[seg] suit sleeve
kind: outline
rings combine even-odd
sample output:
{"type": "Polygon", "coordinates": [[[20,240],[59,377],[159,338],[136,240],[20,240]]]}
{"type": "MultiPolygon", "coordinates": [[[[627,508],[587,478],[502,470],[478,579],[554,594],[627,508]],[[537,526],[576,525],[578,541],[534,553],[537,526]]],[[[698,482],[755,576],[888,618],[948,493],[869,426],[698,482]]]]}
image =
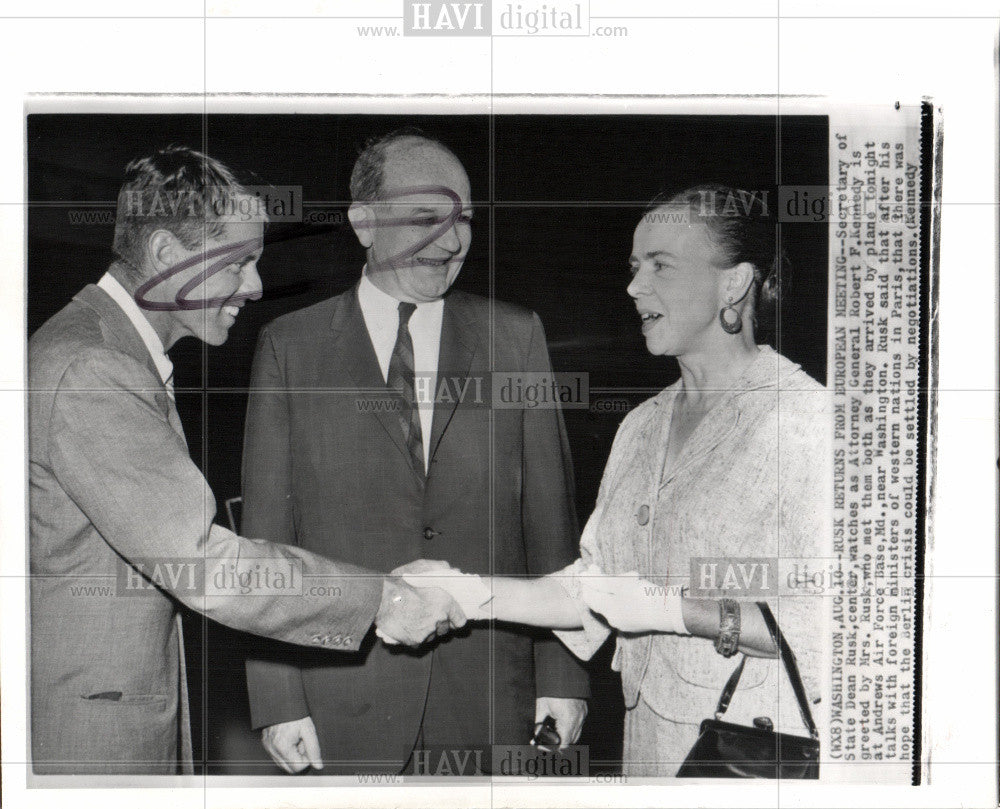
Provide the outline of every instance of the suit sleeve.
{"type": "Polygon", "coordinates": [[[180,602],[227,626],[292,643],[321,648],[357,649],[379,605],[382,576],[358,567],[335,563],[303,550],[238,536],[214,523],[215,498],[203,476],[191,460],[183,438],[170,425],[158,398],[166,395],[145,365],[118,352],[103,349],[79,356],[65,371],[54,398],[49,425],[49,459],[56,479],[109,545],[130,564],[197,559],[204,565],[204,587],[169,589],[180,602]],[[283,573],[281,586],[274,577],[260,575],[265,569],[283,573]],[[245,583],[250,583],[253,597],[246,595],[245,583]]]}
{"type": "MultiPolygon", "coordinates": [[[[578,525],[574,506],[575,489],[571,455],[561,409],[537,407],[525,410],[523,419],[522,524],[529,574],[548,574],[566,567],[578,558],[578,525]]],[[[588,673],[554,636],[535,640],[536,695],[540,697],[587,698],[590,694],[588,673]]],[[[542,325],[537,315],[533,315],[526,364],[528,372],[552,373],[551,366],[542,325]]]]}
{"type": "MultiPolygon", "coordinates": [[[[247,532],[291,545],[297,543],[293,510],[287,390],[271,336],[266,328],[261,332],[253,362],[243,449],[242,480],[243,507],[242,512],[242,529],[247,532]]],[[[308,716],[309,712],[302,680],[302,671],[291,649],[264,647],[258,655],[247,658],[246,672],[252,728],[259,728],[308,716]]]]}

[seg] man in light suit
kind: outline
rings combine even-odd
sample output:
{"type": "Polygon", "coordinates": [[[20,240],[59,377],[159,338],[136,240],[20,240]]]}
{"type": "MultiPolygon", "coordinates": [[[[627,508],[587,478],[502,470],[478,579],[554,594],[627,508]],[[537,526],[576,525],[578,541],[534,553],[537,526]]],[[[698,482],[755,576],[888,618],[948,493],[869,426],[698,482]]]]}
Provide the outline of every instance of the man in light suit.
{"type": "Polygon", "coordinates": [[[190,457],[173,398],[172,365],[165,352],[181,337],[193,336],[215,346],[224,342],[244,303],[261,296],[256,264],[263,248],[263,221],[229,216],[235,202],[254,200],[222,163],[180,146],[131,163],[119,197],[114,246],[118,259],[96,285],[89,285],[32,336],[29,348],[31,671],[31,750],[35,773],[169,773],[193,771],[179,602],[229,626],[326,652],[358,649],[374,619],[385,634],[414,645],[465,621],[459,608],[440,591],[428,599],[400,582],[352,564],[329,561],[305,550],[240,537],[214,523],[215,497],[190,457]]]}
{"type": "MultiPolygon", "coordinates": [[[[470,247],[472,207],[469,179],[457,157],[441,143],[404,130],[368,144],[352,172],[350,222],[368,257],[360,282],[346,293],[277,319],[261,333],[255,358],[244,448],[244,521],[253,533],[387,572],[419,558],[443,559],[469,573],[545,574],[568,565],[578,554],[571,460],[559,409],[491,409],[491,374],[552,373],[539,317],[523,308],[450,290],[470,247]]],[[[491,744],[527,744],[536,722],[551,714],[565,746],[579,737],[589,693],[586,673],[551,636],[534,637],[521,628],[478,625],[417,654],[375,643],[323,660],[284,646],[247,662],[252,721],[272,757],[287,770],[290,752],[300,746],[320,750],[325,771],[455,773],[454,761],[474,762],[465,772],[489,771],[491,744]]]]}

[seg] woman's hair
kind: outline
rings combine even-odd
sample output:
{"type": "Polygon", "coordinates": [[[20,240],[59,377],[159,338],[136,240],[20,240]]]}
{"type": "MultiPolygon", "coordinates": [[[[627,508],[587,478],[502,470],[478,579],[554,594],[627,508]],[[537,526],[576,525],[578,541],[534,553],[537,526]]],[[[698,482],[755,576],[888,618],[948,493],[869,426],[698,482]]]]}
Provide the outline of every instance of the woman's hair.
{"type": "Polygon", "coordinates": [[[770,214],[767,191],[752,191],[721,185],[706,184],[692,187],[673,195],[659,194],[647,205],[646,214],[664,207],[683,207],[690,213],[690,221],[702,222],[708,228],[717,251],[717,264],[724,269],[745,262],[754,266],[754,281],[751,292],[750,311],[755,320],[759,313],[769,317],[773,314],[780,292],[780,284],[786,269],[783,254],[777,245],[778,238],[774,218],[770,214]]]}

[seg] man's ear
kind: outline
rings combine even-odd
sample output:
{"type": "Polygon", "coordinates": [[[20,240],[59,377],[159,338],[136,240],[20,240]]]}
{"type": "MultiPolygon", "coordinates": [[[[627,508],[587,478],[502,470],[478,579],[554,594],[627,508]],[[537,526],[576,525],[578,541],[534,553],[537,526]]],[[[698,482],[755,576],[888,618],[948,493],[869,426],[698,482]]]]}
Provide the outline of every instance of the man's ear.
{"type": "Polygon", "coordinates": [[[179,261],[177,237],[167,229],[158,229],[149,235],[146,242],[147,256],[154,269],[158,272],[174,266],[179,261]]]}
{"type": "Polygon", "coordinates": [[[746,262],[742,262],[725,271],[724,276],[723,293],[724,299],[728,302],[736,303],[743,300],[747,295],[755,277],[753,264],[746,262]]]}
{"type": "Polygon", "coordinates": [[[352,228],[361,245],[366,249],[372,246],[374,235],[374,229],[376,225],[374,208],[371,204],[355,202],[350,205],[348,212],[348,217],[352,228]]]}

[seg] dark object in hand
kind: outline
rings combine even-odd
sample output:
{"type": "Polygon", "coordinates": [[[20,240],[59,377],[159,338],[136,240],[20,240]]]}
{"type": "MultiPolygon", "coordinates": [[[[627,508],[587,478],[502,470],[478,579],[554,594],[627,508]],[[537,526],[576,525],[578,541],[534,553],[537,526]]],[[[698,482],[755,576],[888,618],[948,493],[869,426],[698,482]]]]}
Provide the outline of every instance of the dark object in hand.
{"type": "Polygon", "coordinates": [[[535,733],[531,743],[540,749],[549,752],[557,752],[561,742],[561,737],[556,728],[556,724],[555,719],[551,716],[546,716],[543,721],[535,724],[535,733]]]}

